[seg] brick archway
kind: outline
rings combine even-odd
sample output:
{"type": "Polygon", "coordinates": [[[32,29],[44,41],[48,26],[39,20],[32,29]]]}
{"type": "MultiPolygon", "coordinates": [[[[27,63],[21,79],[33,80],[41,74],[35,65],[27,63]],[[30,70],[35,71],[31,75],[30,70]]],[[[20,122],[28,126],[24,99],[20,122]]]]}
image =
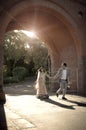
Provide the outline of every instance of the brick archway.
{"type": "MultiPolygon", "coordinates": [[[[74,81],[73,85],[73,89],[74,89],[80,93],[80,92],[83,93],[83,74],[82,51],[82,45],[81,47],[82,39],[82,33],[78,28],[78,24],[77,20],[75,20],[67,10],[64,5],[64,2],[61,6],[59,2],[49,1],[48,0],[43,2],[43,1],[36,0],[34,1],[20,1],[12,6],[7,10],[3,10],[3,15],[1,15],[2,20],[1,21],[3,26],[1,26],[1,30],[0,35],[1,41],[3,38],[3,36],[5,32],[16,29],[29,30],[35,30],[38,36],[47,44],[51,58],[52,67],[52,71],[56,71],[61,63],[63,61],[67,62],[71,68],[73,72],[72,74],[72,78],[76,80],[74,81]],[[76,70],[78,66],[78,70],[81,69],[81,70],[78,74],[78,78],[82,79],[78,81],[78,85],[79,83],[81,87],[79,88],[77,88],[77,76],[76,70]],[[72,59],[72,63],[71,61],[72,59]]],[[[1,72],[1,77],[0,79],[2,80],[2,69],[1,72]]],[[[2,86],[3,82],[2,81],[1,86],[2,86]]]]}

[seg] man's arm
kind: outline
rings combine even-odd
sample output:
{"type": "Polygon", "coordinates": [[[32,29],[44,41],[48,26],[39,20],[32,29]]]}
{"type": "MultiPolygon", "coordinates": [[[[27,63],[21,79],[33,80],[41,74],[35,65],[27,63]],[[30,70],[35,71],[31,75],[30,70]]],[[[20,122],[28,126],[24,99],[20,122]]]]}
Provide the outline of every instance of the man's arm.
{"type": "Polygon", "coordinates": [[[61,67],[57,72],[55,76],[53,77],[54,79],[59,78],[61,71],[61,67]]]}

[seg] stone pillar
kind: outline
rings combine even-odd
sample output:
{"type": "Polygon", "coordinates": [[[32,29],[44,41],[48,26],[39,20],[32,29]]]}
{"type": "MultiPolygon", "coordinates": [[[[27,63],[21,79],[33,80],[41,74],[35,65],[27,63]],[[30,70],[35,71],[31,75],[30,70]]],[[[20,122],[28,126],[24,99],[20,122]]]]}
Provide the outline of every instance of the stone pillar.
{"type": "Polygon", "coordinates": [[[0,103],[5,103],[6,99],[5,98],[5,94],[3,90],[3,45],[4,44],[0,43],[0,103]]]}
{"type": "Polygon", "coordinates": [[[79,60],[78,65],[78,87],[77,92],[78,94],[86,96],[86,25],[85,27],[86,24],[85,25],[84,23],[86,23],[86,19],[84,20],[83,25],[80,31],[81,33],[80,34],[82,49],[82,53],[80,57],[79,55],[79,59],[78,62],[79,60]]]}
{"type": "Polygon", "coordinates": [[[81,58],[82,61],[81,61],[77,70],[77,94],[80,95],[86,96],[86,56],[82,56],[82,60],[81,58]]]}
{"type": "Polygon", "coordinates": [[[3,104],[7,101],[6,100],[5,94],[3,88],[3,40],[6,28],[8,24],[8,19],[9,19],[8,15],[4,10],[0,16],[0,103],[3,104]]]}
{"type": "Polygon", "coordinates": [[[86,96],[86,55],[82,56],[82,64],[79,68],[78,75],[79,82],[78,83],[78,92],[81,96],[82,95],[86,96]]]}

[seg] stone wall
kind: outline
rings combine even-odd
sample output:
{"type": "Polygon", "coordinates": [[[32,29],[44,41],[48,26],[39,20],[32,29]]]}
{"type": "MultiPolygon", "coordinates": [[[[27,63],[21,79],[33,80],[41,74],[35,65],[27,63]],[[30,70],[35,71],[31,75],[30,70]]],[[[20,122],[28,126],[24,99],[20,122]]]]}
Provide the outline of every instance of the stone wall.
{"type": "Polygon", "coordinates": [[[48,48],[51,59],[51,71],[52,73],[57,71],[62,61],[63,62],[67,62],[68,66],[70,67],[72,72],[71,74],[72,82],[72,86],[71,91],[73,90],[80,94],[86,94],[86,82],[85,78],[86,74],[85,68],[86,70],[86,50],[85,52],[86,44],[86,5],[85,1],[79,0],[57,0],[59,1],[53,0],[23,0],[15,0],[11,1],[9,0],[6,4],[5,0],[1,1],[0,2],[0,47],[0,76],[1,84],[0,82],[1,89],[3,86],[3,79],[2,68],[3,56],[2,47],[1,45],[4,33],[11,30],[18,29],[24,29],[29,30],[34,29],[41,40],[45,42],[48,48]]]}

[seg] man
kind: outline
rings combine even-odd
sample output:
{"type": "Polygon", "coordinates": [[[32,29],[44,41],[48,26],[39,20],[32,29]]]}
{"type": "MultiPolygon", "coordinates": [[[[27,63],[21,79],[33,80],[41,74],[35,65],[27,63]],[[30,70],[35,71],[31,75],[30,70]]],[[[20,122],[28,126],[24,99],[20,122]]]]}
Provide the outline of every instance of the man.
{"type": "Polygon", "coordinates": [[[69,83],[70,73],[69,69],[68,68],[66,63],[62,63],[61,68],[60,67],[57,73],[54,77],[54,79],[57,78],[59,79],[60,87],[56,92],[56,93],[57,98],[62,91],[63,97],[62,95],[62,99],[67,100],[67,98],[65,98],[66,93],[68,84],[69,83]]]}

